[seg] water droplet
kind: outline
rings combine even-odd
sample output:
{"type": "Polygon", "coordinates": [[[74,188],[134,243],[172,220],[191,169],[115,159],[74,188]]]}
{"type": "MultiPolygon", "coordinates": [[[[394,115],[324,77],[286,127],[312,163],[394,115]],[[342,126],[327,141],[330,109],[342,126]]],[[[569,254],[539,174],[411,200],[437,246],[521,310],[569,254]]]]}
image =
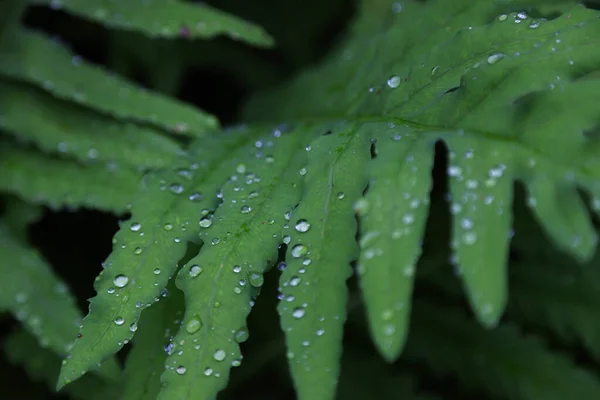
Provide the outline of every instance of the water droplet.
{"type": "Polygon", "coordinates": [[[487,60],[488,64],[492,65],[495,64],[504,58],[506,56],[502,53],[496,53],[491,55],[487,58],[487,60]]]}
{"type": "Polygon", "coordinates": [[[535,29],[539,27],[540,26],[540,22],[536,20],[534,20],[530,23],[529,28],[531,29],[535,29]]]}
{"type": "Polygon", "coordinates": [[[175,194],[179,194],[183,192],[184,189],[182,185],[174,183],[169,186],[169,190],[173,193],[175,194]]]}
{"type": "Polygon", "coordinates": [[[305,314],[305,310],[302,308],[297,308],[293,310],[292,315],[294,318],[298,319],[302,318],[305,314]]]}
{"type": "Polygon", "coordinates": [[[440,67],[438,64],[437,66],[433,67],[431,71],[431,75],[433,76],[436,75],[440,67]]]}
{"type": "Polygon", "coordinates": [[[232,270],[233,270],[234,273],[239,273],[241,270],[242,269],[240,265],[235,265],[232,270]]]}
{"type": "Polygon", "coordinates": [[[291,254],[294,258],[298,258],[302,257],[308,253],[308,246],[307,246],[303,244],[298,244],[294,246],[293,246],[291,250],[291,254]]]}
{"type": "Polygon", "coordinates": [[[186,325],[186,329],[188,333],[192,334],[200,330],[202,326],[202,321],[197,317],[195,316],[189,320],[186,325]]]}
{"type": "Polygon", "coordinates": [[[462,168],[458,166],[449,166],[447,170],[448,175],[452,177],[457,177],[461,175],[462,175],[462,168]]]}
{"type": "Polygon", "coordinates": [[[115,286],[121,288],[125,287],[128,283],[129,282],[129,278],[127,276],[120,274],[114,278],[113,282],[115,286]]]}
{"type": "Polygon", "coordinates": [[[138,255],[142,253],[142,248],[140,247],[138,247],[134,249],[134,254],[138,255]]]}
{"type": "Polygon", "coordinates": [[[239,174],[242,174],[246,172],[246,165],[242,163],[241,163],[237,165],[236,170],[239,174]]]}
{"type": "Polygon", "coordinates": [[[213,221],[209,218],[205,218],[207,217],[203,218],[199,221],[199,226],[203,228],[207,228],[211,226],[212,222],[213,221]]]}
{"type": "Polygon", "coordinates": [[[211,376],[213,374],[213,370],[209,367],[207,367],[206,369],[205,367],[204,374],[206,376],[211,376]]]}
{"type": "Polygon", "coordinates": [[[253,272],[250,276],[249,280],[251,285],[254,287],[258,287],[257,288],[262,286],[264,282],[264,278],[261,274],[253,272]]]}
{"type": "Polygon", "coordinates": [[[193,278],[197,277],[198,276],[203,272],[203,268],[200,266],[196,264],[195,264],[191,266],[189,270],[189,276],[193,278]]]}
{"type": "Polygon", "coordinates": [[[508,15],[504,14],[502,14],[497,18],[501,21],[505,21],[508,17],[508,15]]]}
{"type": "Polygon", "coordinates": [[[282,238],[283,243],[285,244],[289,244],[291,240],[291,237],[288,235],[284,235],[282,238]]]}
{"type": "Polygon", "coordinates": [[[400,85],[401,81],[401,78],[398,76],[394,75],[387,79],[387,85],[391,88],[396,88],[400,85]]]}
{"type": "Polygon", "coordinates": [[[524,20],[528,18],[528,15],[526,11],[521,11],[516,14],[516,18],[521,19],[519,20],[524,20]]]}
{"type": "Polygon", "coordinates": [[[221,361],[225,360],[226,356],[226,352],[224,350],[220,349],[217,349],[213,355],[213,356],[216,361],[221,361]]]}
{"type": "Polygon", "coordinates": [[[140,223],[134,222],[133,224],[132,222],[130,229],[135,232],[139,231],[141,229],[141,225],[140,223]]]}
{"type": "Polygon", "coordinates": [[[241,328],[235,333],[234,337],[236,342],[238,343],[242,343],[246,341],[249,337],[249,334],[246,328],[241,328]]]}
{"type": "Polygon", "coordinates": [[[383,310],[381,314],[381,318],[386,321],[388,321],[392,319],[393,315],[394,314],[392,310],[388,309],[384,310],[383,310]]]}
{"type": "Polygon", "coordinates": [[[463,218],[461,221],[461,227],[464,229],[472,229],[474,224],[472,220],[468,218],[463,218]]]}
{"type": "Polygon", "coordinates": [[[114,323],[119,326],[123,325],[124,323],[124,318],[122,317],[117,317],[116,319],[115,317],[114,323]]]}
{"type": "Polygon", "coordinates": [[[135,322],[130,325],[129,330],[132,332],[136,332],[138,328],[137,324],[135,322]]]}
{"type": "Polygon", "coordinates": [[[337,194],[337,198],[340,200],[344,198],[345,197],[345,193],[343,192],[338,192],[337,194]]]}
{"type": "Polygon", "coordinates": [[[318,336],[322,336],[325,332],[325,330],[323,329],[319,329],[316,331],[316,335],[318,336]]]}
{"type": "Polygon", "coordinates": [[[200,201],[204,199],[204,195],[203,194],[198,192],[193,192],[195,193],[190,194],[188,198],[191,201],[196,202],[200,201]]]}
{"type": "Polygon", "coordinates": [[[463,235],[463,242],[467,245],[471,245],[475,244],[477,240],[477,236],[476,233],[472,232],[469,232],[463,235]]]}
{"type": "Polygon", "coordinates": [[[242,206],[240,211],[241,211],[242,214],[246,214],[251,212],[252,210],[252,208],[251,207],[246,205],[247,206],[242,206]]]}
{"type": "Polygon", "coordinates": [[[176,370],[176,372],[180,375],[181,375],[185,374],[187,370],[186,367],[182,366],[178,366],[176,370]]]}
{"type": "Polygon", "coordinates": [[[173,229],[173,225],[169,223],[165,224],[163,228],[165,229],[163,230],[170,231],[173,229]]]}
{"type": "Polygon", "coordinates": [[[295,276],[291,278],[289,284],[293,287],[297,287],[300,283],[302,278],[295,276]]]}
{"type": "Polygon", "coordinates": [[[307,220],[303,219],[299,219],[301,220],[298,220],[295,226],[295,230],[302,233],[307,232],[310,228],[311,225],[310,224],[307,220]]]}

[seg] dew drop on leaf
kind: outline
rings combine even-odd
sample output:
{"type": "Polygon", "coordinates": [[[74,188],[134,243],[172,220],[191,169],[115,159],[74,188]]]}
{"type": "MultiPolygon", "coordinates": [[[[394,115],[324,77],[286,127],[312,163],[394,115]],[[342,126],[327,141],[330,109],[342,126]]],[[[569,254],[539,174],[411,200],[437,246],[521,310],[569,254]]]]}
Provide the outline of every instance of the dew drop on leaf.
{"type": "Polygon", "coordinates": [[[213,370],[209,367],[207,367],[206,369],[205,367],[204,374],[206,376],[211,376],[213,374],[213,370]]]}
{"type": "Polygon", "coordinates": [[[171,184],[169,187],[169,189],[172,193],[177,194],[178,194],[182,193],[184,189],[182,185],[178,184],[171,184]]]}
{"type": "Polygon", "coordinates": [[[302,233],[307,232],[310,228],[310,224],[307,220],[303,219],[299,219],[301,220],[298,220],[295,226],[295,230],[302,233]]]}
{"type": "Polygon", "coordinates": [[[190,194],[188,198],[189,198],[190,201],[197,202],[203,200],[204,197],[202,193],[197,192],[193,192],[195,193],[190,194]]]}
{"type": "Polygon", "coordinates": [[[216,361],[223,361],[226,357],[226,353],[224,350],[220,349],[217,349],[213,355],[213,356],[216,361]]]}
{"type": "Polygon", "coordinates": [[[121,288],[125,287],[128,283],[129,282],[129,278],[127,276],[120,274],[114,278],[113,282],[115,286],[121,288]]]}
{"type": "Polygon", "coordinates": [[[192,334],[200,330],[203,324],[202,324],[201,320],[197,317],[193,317],[187,322],[186,327],[186,331],[191,334],[192,334]]]}
{"type": "Polygon", "coordinates": [[[264,282],[264,278],[261,274],[253,272],[250,276],[249,280],[251,285],[254,287],[258,287],[257,288],[262,286],[264,282]]]}
{"type": "Polygon", "coordinates": [[[308,248],[306,245],[302,244],[297,244],[292,248],[291,253],[294,258],[298,258],[302,257],[308,253],[308,248]]]}
{"type": "Polygon", "coordinates": [[[134,222],[133,224],[132,222],[130,229],[135,232],[139,231],[141,229],[141,225],[140,223],[134,222]]]}
{"type": "Polygon", "coordinates": [[[193,278],[197,277],[198,276],[203,272],[203,268],[200,266],[196,264],[195,264],[191,266],[189,270],[189,276],[193,278]]]}
{"type": "Polygon", "coordinates": [[[394,75],[390,77],[389,77],[387,81],[387,83],[388,87],[392,88],[396,88],[400,85],[401,81],[401,78],[398,76],[394,75]]]}
{"type": "Polygon", "coordinates": [[[142,253],[142,248],[138,247],[134,249],[134,254],[138,255],[142,253]]]}
{"type": "Polygon", "coordinates": [[[129,326],[129,330],[132,332],[136,332],[138,328],[137,324],[135,322],[133,323],[129,326]]]}
{"type": "Polygon", "coordinates": [[[199,222],[199,226],[203,228],[207,228],[211,226],[212,222],[213,221],[209,218],[202,218],[199,222]]]}
{"type": "Polygon", "coordinates": [[[115,324],[121,326],[119,325],[123,325],[124,321],[124,318],[122,317],[119,317],[115,318],[114,322],[115,324]]]}
{"type": "Polygon", "coordinates": [[[492,65],[495,64],[504,58],[506,56],[502,53],[496,53],[491,55],[487,58],[487,60],[488,64],[492,65]]]}
{"type": "Polygon", "coordinates": [[[297,287],[300,283],[302,278],[295,276],[290,279],[290,286],[295,287],[297,287]]]}
{"type": "Polygon", "coordinates": [[[248,339],[249,335],[248,330],[245,328],[241,328],[235,333],[234,337],[236,342],[238,343],[242,343],[246,341],[248,339]]]}
{"type": "Polygon", "coordinates": [[[249,206],[242,206],[240,210],[242,214],[247,214],[251,212],[252,210],[253,209],[249,206]]]}
{"type": "Polygon", "coordinates": [[[180,367],[177,367],[176,372],[180,375],[181,375],[185,374],[187,370],[186,367],[182,366],[178,366],[180,367]]]}
{"type": "Polygon", "coordinates": [[[293,310],[292,315],[294,318],[298,319],[302,318],[305,314],[305,310],[302,308],[297,308],[293,310]]]}

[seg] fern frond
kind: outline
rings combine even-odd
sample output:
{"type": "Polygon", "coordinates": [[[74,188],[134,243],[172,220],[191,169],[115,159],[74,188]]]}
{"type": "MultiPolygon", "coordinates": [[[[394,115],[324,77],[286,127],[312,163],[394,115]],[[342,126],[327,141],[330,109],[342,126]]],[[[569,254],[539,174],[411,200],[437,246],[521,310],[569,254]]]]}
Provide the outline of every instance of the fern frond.
{"type": "Polygon", "coordinates": [[[403,347],[408,329],[412,288],[415,266],[421,252],[421,242],[428,214],[429,194],[432,183],[431,171],[434,157],[415,157],[415,154],[431,153],[436,142],[430,138],[416,139],[412,131],[408,131],[406,136],[393,129],[390,137],[390,126],[377,126],[375,135],[376,157],[369,167],[369,188],[364,200],[366,209],[360,210],[361,234],[358,273],[373,338],[380,352],[390,361],[396,359],[403,347]]]}
{"type": "Polygon", "coordinates": [[[3,224],[0,227],[0,254],[2,254],[0,274],[4,289],[0,292],[0,309],[10,311],[16,318],[22,322],[28,331],[36,337],[41,345],[51,349],[57,354],[64,355],[69,351],[81,320],[81,316],[67,286],[53,273],[51,268],[40,256],[36,251],[28,247],[18,239],[14,238],[8,227],[3,224]]]}
{"type": "Polygon", "coordinates": [[[300,135],[284,135],[279,137],[265,136],[258,139],[259,147],[244,150],[243,154],[231,159],[231,175],[222,190],[223,202],[211,217],[199,222],[206,227],[201,236],[205,244],[198,255],[190,260],[178,274],[177,284],[185,293],[186,309],[182,327],[174,339],[174,348],[167,361],[167,369],[161,379],[166,385],[159,395],[160,400],[212,399],[227,385],[230,368],[241,364],[240,343],[246,339],[246,318],[263,283],[263,273],[275,262],[283,228],[286,223],[285,214],[295,206],[300,198],[301,182],[301,169],[306,163],[300,135]]]}
{"type": "MultiPolygon", "coordinates": [[[[506,304],[506,263],[511,222],[512,188],[515,180],[524,181],[530,193],[530,205],[558,246],[584,261],[590,260],[598,240],[576,188],[584,188],[598,197],[600,142],[585,134],[598,123],[598,80],[586,75],[600,65],[600,52],[588,39],[600,34],[599,14],[582,6],[569,7],[570,1],[551,7],[549,2],[534,2],[540,10],[561,12],[555,19],[533,18],[526,13],[508,12],[524,3],[472,2],[465,0],[449,4],[444,1],[403,3],[402,11],[394,13],[391,1],[375,2],[365,19],[380,12],[386,17],[373,22],[357,20],[353,34],[344,46],[323,65],[303,74],[290,84],[253,102],[246,113],[255,119],[304,120],[348,120],[362,124],[371,137],[394,139],[407,142],[390,156],[400,161],[406,157],[404,149],[422,142],[441,140],[446,143],[450,158],[449,175],[453,218],[453,248],[472,307],[484,325],[495,325],[506,304]],[[583,103],[582,107],[566,107],[574,102],[583,103]],[[427,27],[427,35],[422,34],[423,27],[427,27]]],[[[373,333],[382,331],[381,315],[372,314],[391,301],[384,295],[367,297],[373,333]]],[[[393,358],[401,342],[401,336],[390,344],[382,334],[376,340],[384,356],[393,358]]],[[[408,259],[419,255],[418,241],[407,240],[408,247],[403,249],[408,259]]],[[[427,163],[432,152],[416,151],[410,153],[418,164],[427,163]]],[[[402,294],[393,297],[397,304],[409,295],[410,285],[402,284],[402,294]]],[[[384,252],[382,247],[373,246],[363,250],[361,257],[384,252]]],[[[403,323],[398,319],[386,329],[400,331],[403,323]]]]}
{"type": "Polygon", "coordinates": [[[547,349],[538,337],[522,335],[515,325],[505,324],[493,330],[485,331],[456,310],[439,304],[424,302],[418,302],[415,306],[415,315],[405,357],[416,362],[425,362],[436,374],[457,378],[464,386],[476,388],[486,388],[496,395],[512,399],[529,400],[560,400],[570,398],[600,398],[600,380],[593,374],[576,366],[565,356],[547,349]],[[548,382],[560,382],[560,385],[549,385],[548,382]]]}
{"type": "Polygon", "coordinates": [[[55,208],[69,207],[73,208],[84,207],[104,209],[121,213],[126,211],[137,188],[140,178],[139,174],[126,168],[119,168],[112,170],[105,166],[97,165],[84,166],[70,160],[61,160],[49,157],[36,152],[12,146],[2,143],[0,147],[0,190],[15,194],[33,204],[43,204],[55,208]]]}
{"type": "MultiPolygon", "coordinates": [[[[428,198],[434,144],[444,142],[449,154],[448,174],[453,228],[451,246],[472,308],[483,325],[494,326],[504,311],[507,289],[506,266],[512,221],[513,185],[522,181],[529,194],[529,205],[557,246],[584,262],[592,258],[598,238],[578,190],[600,195],[600,142],[587,133],[598,125],[600,82],[592,73],[600,67],[600,48],[588,38],[600,35],[599,13],[570,2],[540,1],[477,2],[405,1],[399,13],[388,0],[374,2],[369,15],[359,16],[345,45],[323,64],[252,104],[246,113],[255,119],[295,122],[290,131],[268,139],[258,136],[258,127],[199,143],[199,152],[182,158],[172,172],[149,176],[134,203],[132,220],[116,235],[116,246],[95,286],[98,292],[67,365],[63,366],[59,386],[71,380],[114,353],[134,335],[128,327],[138,322],[142,308],[160,294],[184,253],[184,243],[201,237],[205,247],[178,273],[177,284],[185,293],[186,313],[164,373],[160,400],[195,398],[212,400],[226,383],[230,368],[242,359],[234,335],[244,328],[245,320],[280,238],[290,245],[281,282],[283,297],[279,309],[287,338],[291,368],[300,400],[329,400],[334,397],[346,300],[345,279],[351,274],[349,263],[357,258],[371,327],[380,352],[393,361],[402,349],[412,287],[411,276],[419,255],[428,198]],[[356,232],[355,210],[361,227],[360,249],[353,239],[356,232]],[[530,3],[535,19],[514,8],[530,3]],[[289,226],[280,218],[298,203],[289,226]],[[200,191],[208,195],[198,204],[187,199],[200,191]],[[368,159],[370,142],[375,142],[374,160],[368,159]],[[196,161],[199,171],[188,168],[196,161]]],[[[500,385],[504,395],[528,399],[600,396],[598,381],[535,342],[529,343],[508,327],[489,334],[460,323],[453,318],[439,322],[459,339],[463,336],[482,345],[495,345],[501,353],[485,353],[495,360],[492,373],[475,376],[482,385],[500,385]],[[570,380],[560,393],[538,382],[561,376],[570,380]],[[505,365],[504,353],[517,348],[518,375],[505,365]]],[[[470,346],[436,336],[439,313],[426,306],[422,336],[442,343],[442,351],[428,357],[442,369],[456,368],[461,372],[478,367],[476,353],[461,364],[460,353],[470,346]]],[[[117,115],[122,118],[153,122],[140,114],[117,115]]]]}
{"type": "Polygon", "coordinates": [[[14,40],[0,46],[0,76],[33,84],[42,88],[59,98],[71,101],[123,120],[143,122],[166,129],[171,133],[194,136],[203,136],[210,130],[218,126],[218,122],[212,115],[162,95],[142,88],[116,75],[110,74],[102,68],[83,60],[57,41],[49,38],[42,34],[21,28],[15,35],[14,40]]]}
{"type": "Polygon", "coordinates": [[[33,142],[45,152],[67,154],[85,163],[100,161],[142,169],[167,167],[170,163],[181,147],[173,140],[154,129],[116,120],[93,112],[81,106],[55,99],[40,90],[30,86],[0,81],[0,127],[22,139],[33,142]]]}
{"type": "Polygon", "coordinates": [[[226,139],[217,140],[203,139],[200,149],[192,150],[190,156],[179,158],[172,169],[145,177],[131,207],[132,216],[129,222],[125,223],[115,236],[113,251],[105,263],[106,268],[97,279],[94,286],[98,295],[90,301],[90,311],[81,328],[82,337],[76,342],[68,361],[61,371],[59,387],[81,376],[81,372],[89,370],[92,366],[115,353],[134,336],[134,332],[130,328],[138,323],[142,310],[158,298],[176,269],[177,263],[183,256],[188,241],[197,241],[201,228],[198,222],[218,204],[217,192],[230,175],[231,169],[227,168],[230,164],[224,156],[235,147],[247,142],[253,136],[233,133],[226,139]]]}
{"type": "Polygon", "coordinates": [[[121,398],[131,400],[155,400],[161,389],[160,377],[164,370],[167,354],[173,351],[173,337],[181,325],[183,314],[184,305],[182,293],[172,285],[168,287],[168,294],[144,311],[138,324],[130,328],[135,331],[140,331],[132,341],[133,347],[127,357],[125,368],[123,393],[121,398]]]}
{"type": "Polygon", "coordinates": [[[99,4],[92,0],[61,0],[57,2],[50,0],[31,0],[35,4],[51,4],[53,9],[60,9],[81,17],[100,23],[108,28],[128,30],[134,30],[153,37],[170,38],[199,38],[210,39],[220,35],[226,35],[235,41],[242,41],[256,46],[265,47],[273,46],[274,42],[272,37],[259,26],[242,20],[212,7],[207,4],[192,4],[177,0],[154,0],[148,4],[140,3],[105,1],[99,4]]]}
{"type": "Polygon", "coordinates": [[[367,183],[365,169],[370,159],[368,137],[362,134],[351,124],[313,141],[310,147],[308,164],[306,168],[305,187],[300,204],[293,212],[288,235],[290,239],[286,258],[287,266],[279,281],[284,298],[278,307],[282,327],[285,332],[291,371],[299,398],[327,399],[335,397],[335,389],[339,372],[338,361],[341,355],[343,326],[345,321],[347,293],[346,281],[352,273],[349,263],[356,257],[358,250],[355,240],[357,227],[355,218],[354,202],[359,199],[367,183]]]}
{"type": "MultiPolygon", "coordinates": [[[[33,337],[26,333],[21,331],[11,335],[4,344],[4,351],[10,362],[16,365],[22,366],[33,380],[44,381],[49,387],[53,387],[57,378],[61,364],[61,360],[58,356],[47,349],[41,348],[33,337]]],[[[68,394],[74,399],[89,400],[100,400],[110,398],[120,398],[120,386],[118,383],[105,381],[96,375],[91,374],[84,376],[81,381],[76,382],[67,389],[68,394]]]]}

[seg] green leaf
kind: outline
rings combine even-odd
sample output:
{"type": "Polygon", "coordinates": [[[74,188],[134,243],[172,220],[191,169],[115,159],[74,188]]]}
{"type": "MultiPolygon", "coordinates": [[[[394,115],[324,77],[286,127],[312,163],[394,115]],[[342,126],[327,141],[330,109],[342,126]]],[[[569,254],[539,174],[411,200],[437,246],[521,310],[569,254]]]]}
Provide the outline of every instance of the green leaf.
{"type": "Polygon", "coordinates": [[[51,349],[57,354],[64,355],[70,350],[81,321],[81,315],[68,288],[54,273],[49,265],[42,259],[38,253],[13,236],[6,226],[0,224],[0,252],[2,256],[0,263],[0,278],[3,283],[3,288],[0,292],[0,309],[10,311],[16,318],[22,322],[27,330],[37,338],[42,347],[51,349]]]}
{"type": "Polygon", "coordinates": [[[334,399],[341,354],[343,326],[345,320],[347,293],[346,281],[352,273],[350,262],[357,256],[358,248],[354,239],[357,229],[353,204],[361,195],[367,183],[365,168],[369,160],[369,139],[350,124],[316,140],[310,145],[309,160],[305,177],[305,188],[299,207],[293,211],[289,232],[289,243],[286,259],[287,266],[280,279],[283,300],[278,307],[282,327],[285,333],[291,369],[299,399],[334,399]]]}
{"type": "Polygon", "coordinates": [[[164,370],[167,353],[172,347],[172,337],[178,330],[183,312],[183,297],[181,292],[170,284],[167,296],[144,311],[138,325],[133,326],[134,331],[140,330],[133,339],[133,347],[128,355],[125,367],[124,388],[122,398],[130,400],[155,400],[161,389],[160,377],[164,370]]]}
{"type": "Polygon", "coordinates": [[[96,208],[114,211],[119,213],[124,212],[134,196],[140,177],[137,173],[127,169],[119,168],[112,170],[108,167],[97,165],[91,165],[85,166],[69,160],[61,160],[45,156],[39,153],[9,146],[4,143],[0,147],[0,190],[15,194],[33,204],[44,204],[53,208],[72,207],[81,207],[96,208]]]}
{"type": "Polygon", "coordinates": [[[373,338],[380,353],[389,361],[395,360],[402,350],[408,330],[412,289],[416,263],[421,253],[421,243],[427,218],[430,192],[432,183],[431,174],[433,158],[424,156],[416,158],[414,154],[431,154],[436,140],[424,135],[417,139],[412,136],[419,134],[410,131],[399,133],[393,128],[377,126],[374,136],[377,156],[369,166],[369,188],[363,200],[364,206],[360,213],[361,252],[359,260],[358,273],[373,338]]]}
{"type": "Polygon", "coordinates": [[[161,378],[165,386],[158,398],[162,400],[214,399],[219,391],[226,386],[230,368],[241,364],[239,344],[247,338],[246,319],[253,303],[252,297],[256,295],[263,283],[263,274],[277,258],[277,246],[281,241],[281,232],[286,221],[284,216],[300,199],[301,179],[300,169],[306,164],[300,141],[302,135],[287,135],[260,137],[256,143],[228,161],[232,175],[222,189],[223,202],[213,215],[206,216],[200,223],[204,230],[201,236],[205,244],[198,255],[190,260],[178,274],[177,285],[185,292],[186,310],[183,325],[174,340],[174,347],[167,361],[167,369],[161,378]]]}
{"type": "Polygon", "coordinates": [[[134,30],[153,37],[170,38],[197,38],[210,39],[220,35],[226,35],[234,40],[262,47],[271,47],[274,43],[273,38],[260,27],[223,12],[206,4],[192,4],[177,0],[154,0],[148,3],[141,0],[122,2],[103,1],[99,3],[91,0],[59,0],[58,2],[50,0],[32,0],[33,3],[51,5],[53,9],[60,9],[81,17],[100,23],[110,29],[134,30]]]}
{"type": "Polygon", "coordinates": [[[582,398],[600,398],[600,379],[588,370],[577,367],[574,363],[562,354],[549,350],[537,337],[530,335],[524,336],[515,325],[505,324],[494,330],[484,331],[472,321],[468,321],[462,313],[452,308],[429,302],[420,302],[415,305],[415,319],[406,352],[407,359],[412,362],[426,362],[429,367],[439,375],[457,379],[465,386],[478,389],[486,388],[495,395],[504,398],[527,400],[556,400],[582,398]],[[554,386],[548,382],[561,382],[554,386]]]}
{"type": "MultiPolygon", "coordinates": [[[[61,361],[59,357],[47,349],[40,348],[33,337],[23,332],[18,332],[10,336],[6,341],[4,345],[5,354],[11,363],[22,366],[25,369],[32,380],[43,380],[49,387],[53,387],[59,372],[61,361]]],[[[118,398],[120,394],[120,386],[112,382],[107,382],[95,375],[87,375],[80,381],[73,384],[66,390],[71,397],[75,399],[88,400],[99,400],[109,398],[118,398]]]]}
{"type": "Polygon", "coordinates": [[[0,82],[0,127],[22,139],[33,142],[46,152],[67,154],[86,163],[101,161],[143,169],[167,167],[180,149],[177,143],[154,129],[116,120],[93,112],[81,106],[58,100],[33,87],[5,82],[0,82]]]}
{"type": "Polygon", "coordinates": [[[204,139],[199,149],[197,145],[188,157],[180,157],[172,169],[145,177],[131,207],[132,218],[121,227],[113,240],[113,251],[105,262],[106,268],[97,278],[94,285],[97,295],[90,302],[90,311],[84,319],[81,330],[82,338],[76,342],[68,361],[63,367],[59,381],[59,387],[80,377],[82,373],[115,353],[134,336],[134,332],[130,328],[138,323],[143,308],[152,304],[165,288],[169,279],[175,272],[177,263],[184,255],[188,241],[196,241],[200,232],[198,221],[217,205],[217,191],[229,175],[230,170],[223,168],[223,156],[235,146],[245,142],[253,136],[232,133],[228,138],[219,140],[218,145],[214,140],[204,139]]]}
{"type": "Polygon", "coordinates": [[[52,40],[40,33],[23,29],[16,33],[15,40],[6,45],[0,46],[0,75],[39,86],[59,98],[75,102],[82,106],[88,107],[122,120],[147,123],[167,130],[172,133],[195,136],[203,136],[210,130],[218,126],[217,120],[212,116],[189,105],[181,103],[171,98],[142,88],[116,75],[111,74],[100,66],[93,65],[74,54],[56,40],[52,40]]]}
{"type": "MultiPolygon", "coordinates": [[[[600,192],[600,141],[585,133],[597,127],[599,80],[588,74],[600,67],[600,52],[588,40],[600,34],[598,12],[567,2],[522,1],[502,2],[403,2],[400,8],[391,1],[374,2],[358,17],[345,44],[322,65],[306,72],[290,83],[253,101],[245,113],[253,119],[349,121],[361,125],[374,136],[403,137],[405,148],[422,140],[444,140],[449,151],[450,165],[448,169],[453,215],[453,251],[472,306],[482,323],[491,327],[498,321],[506,302],[506,262],[512,216],[512,188],[515,180],[524,182],[531,194],[531,204],[543,225],[559,246],[584,261],[589,260],[596,246],[597,236],[577,191],[577,187],[586,189],[597,197],[600,192]],[[526,12],[512,12],[527,4],[537,6],[535,19],[526,12]]],[[[412,151],[416,164],[426,163],[432,156],[431,151],[412,151]]],[[[399,148],[393,156],[399,161],[407,157],[399,148]]],[[[408,252],[417,257],[418,249],[409,246],[408,252]]],[[[398,350],[382,352],[392,359],[398,350]]],[[[400,336],[390,349],[398,348],[402,341],[400,336]]],[[[372,314],[371,321],[381,320],[381,315],[372,314]]],[[[377,345],[382,346],[384,338],[376,338],[377,345]]],[[[368,253],[363,248],[362,261],[368,253]]]]}

